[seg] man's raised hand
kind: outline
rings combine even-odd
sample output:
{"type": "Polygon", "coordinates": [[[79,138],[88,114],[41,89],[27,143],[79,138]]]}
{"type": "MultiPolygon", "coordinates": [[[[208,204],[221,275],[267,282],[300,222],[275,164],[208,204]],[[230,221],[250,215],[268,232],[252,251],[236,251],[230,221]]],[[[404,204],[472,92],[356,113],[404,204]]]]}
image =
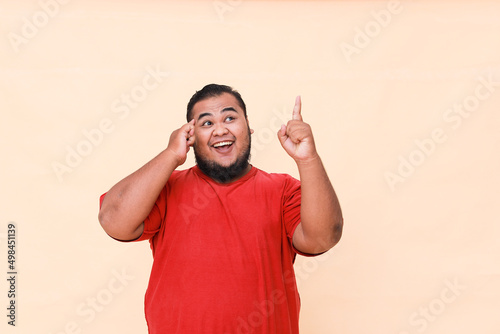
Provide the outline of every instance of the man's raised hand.
{"type": "Polygon", "coordinates": [[[318,157],[311,128],[307,123],[303,122],[301,111],[301,97],[297,96],[293,110],[292,116],[292,120],[288,121],[287,125],[283,124],[278,132],[278,138],[285,151],[298,163],[305,163],[318,157]]]}
{"type": "Polygon", "coordinates": [[[187,158],[187,154],[191,146],[193,146],[195,138],[194,135],[194,127],[195,121],[193,118],[190,122],[185,124],[180,128],[172,132],[167,149],[173,156],[177,162],[177,166],[181,165],[185,162],[187,158]]]}

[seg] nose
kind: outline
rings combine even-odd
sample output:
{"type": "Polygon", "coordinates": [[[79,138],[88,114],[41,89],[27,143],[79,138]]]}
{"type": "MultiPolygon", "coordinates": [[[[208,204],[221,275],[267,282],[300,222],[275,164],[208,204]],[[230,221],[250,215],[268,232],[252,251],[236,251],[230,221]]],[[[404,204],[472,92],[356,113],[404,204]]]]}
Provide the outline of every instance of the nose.
{"type": "Polygon", "coordinates": [[[214,128],[213,135],[214,136],[222,136],[227,134],[228,132],[228,130],[224,124],[216,123],[214,128]]]}

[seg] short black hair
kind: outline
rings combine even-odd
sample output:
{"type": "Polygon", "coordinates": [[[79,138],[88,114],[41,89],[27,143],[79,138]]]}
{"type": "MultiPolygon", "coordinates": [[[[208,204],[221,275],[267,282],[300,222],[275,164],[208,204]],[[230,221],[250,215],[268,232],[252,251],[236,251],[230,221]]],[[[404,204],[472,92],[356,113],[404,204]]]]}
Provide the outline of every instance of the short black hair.
{"type": "Polygon", "coordinates": [[[208,84],[194,94],[191,98],[187,106],[187,112],[186,116],[188,123],[192,118],[192,110],[195,104],[200,101],[213,97],[217,97],[225,93],[233,95],[236,99],[239,105],[243,110],[245,118],[247,117],[246,106],[239,92],[235,90],[231,87],[226,85],[214,84],[208,84]]]}

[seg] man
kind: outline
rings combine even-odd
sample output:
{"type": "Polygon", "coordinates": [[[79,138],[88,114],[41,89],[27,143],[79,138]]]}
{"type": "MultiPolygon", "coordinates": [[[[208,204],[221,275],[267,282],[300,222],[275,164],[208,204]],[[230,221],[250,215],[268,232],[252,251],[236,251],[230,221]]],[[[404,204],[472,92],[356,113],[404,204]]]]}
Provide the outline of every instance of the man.
{"type": "Polygon", "coordinates": [[[150,240],[154,260],[145,300],[145,312],[150,334],[179,333],[186,334],[297,333],[300,302],[292,265],[297,254],[309,256],[324,253],[340,240],[343,222],[339,203],[316,149],[310,126],[302,121],[301,100],[297,97],[291,120],[278,131],[278,138],[283,148],[296,162],[300,176],[300,182],[287,174],[269,174],[249,164],[251,133],[245,105],[239,93],[228,86],[211,84],[194,94],[188,104],[187,123],[172,133],[167,148],[141,168],[118,183],[102,196],[99,217],[101,225],[110,236],[121,241],[150,240]],[[184,163],[191,146],[195,149],[196,166],[180,171],[175,169],[184,163]]]}

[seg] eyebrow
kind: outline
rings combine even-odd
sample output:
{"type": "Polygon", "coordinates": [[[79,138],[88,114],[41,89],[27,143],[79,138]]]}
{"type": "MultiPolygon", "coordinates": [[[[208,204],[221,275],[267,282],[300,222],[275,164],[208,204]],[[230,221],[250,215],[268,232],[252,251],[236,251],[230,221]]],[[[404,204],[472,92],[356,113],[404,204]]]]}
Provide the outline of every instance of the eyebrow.
{"type": "Polygon", "coordinates": [[[227,111],[233,111],[237,113],[237,110],[235,108],[231,107],[227,107],[223,109],[222,108],[221,113],[227,111]]]}
{"type": "MultiPolygon", "coordinates": [[[[221,113],[229,111],[232,111],[237,113],[237,110],[235,108],[231,107],[226,107],[219,112],[221,113]]],[[[203,113],[198,116],[198,121],[202,118],[208,116],[213,116],[213,114],[209,112],[205,112],[207,113],[203,113]]]]}

